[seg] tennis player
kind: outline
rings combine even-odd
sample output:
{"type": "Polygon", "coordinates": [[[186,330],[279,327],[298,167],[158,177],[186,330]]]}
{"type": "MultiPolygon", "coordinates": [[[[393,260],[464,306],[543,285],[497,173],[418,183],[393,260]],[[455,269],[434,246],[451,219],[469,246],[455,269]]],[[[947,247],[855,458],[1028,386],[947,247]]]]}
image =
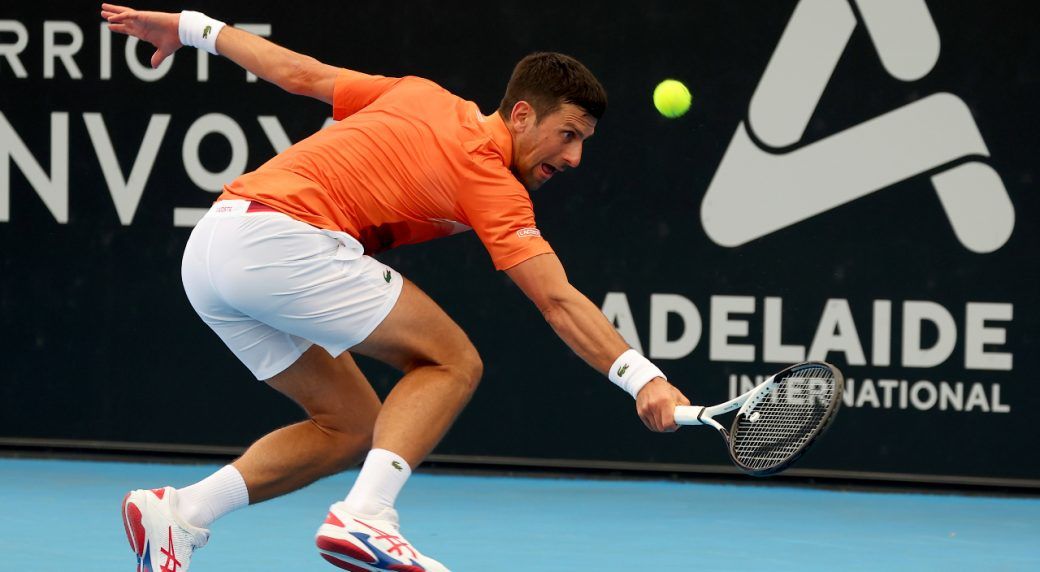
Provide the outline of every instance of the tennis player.
{"type": "Polygon", "coordinates": [[[333,67],[196,12],[157,13],[104,4],[101,13],[111,29],[154,44],[153,67],[184,44],[221,55],[289,92],[328,102],[338,123],[292,146],[257,169],[230,182],[191,234],[183,258],[182,274],[186,293],[195,310],[253,374],[304,408],[308,420],[276,430],[257,441],[238,459],[195,485],[131,491],[123,502],[124,523],[140,569],[187,571],[193,552],[207,543],[211,523],[234,509],[282,495],[364,460],[360,474],[345,499],[332,505],[315,541],[323,558],[346,570],[447,570],[410,544],[401,533],[394,501],[413,470],[441,439],[476,388],[482,372],[481,358],[463,331],[421,290],[371,255],[396,247],[474,229],[495,263],[530,298],[562,340],[586,362],[635,397],[637,414],[651,431],[674,431],[674,407],[690,403],[651,362],[629,348],[597,306],[569,284],[562,265],[536,226],[529,194],[559,173],[579,166],[584,142],[592,136],[606,106],[606,92],[590,71],[573,58],[557,53],[534,53],[517,64],[498,110],[489,115],[432,82],[418,77],[391,78],[333,67]],[[402,370],[403,376],[382,404],[350,354],[367,355],[402,370]]]}

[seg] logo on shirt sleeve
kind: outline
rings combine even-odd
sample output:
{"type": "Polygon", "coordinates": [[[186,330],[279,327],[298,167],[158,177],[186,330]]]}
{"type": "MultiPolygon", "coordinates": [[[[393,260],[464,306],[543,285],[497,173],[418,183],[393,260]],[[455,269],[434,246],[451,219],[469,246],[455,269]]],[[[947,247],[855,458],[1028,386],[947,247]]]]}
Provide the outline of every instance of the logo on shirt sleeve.
{"type": "Polygon", "coordinates": [[[539,229],[532,227],[526,227],[520,229],[516,231],[517,236],[521,238],[532,237],[541,237],[541,233],[539,229]]]}

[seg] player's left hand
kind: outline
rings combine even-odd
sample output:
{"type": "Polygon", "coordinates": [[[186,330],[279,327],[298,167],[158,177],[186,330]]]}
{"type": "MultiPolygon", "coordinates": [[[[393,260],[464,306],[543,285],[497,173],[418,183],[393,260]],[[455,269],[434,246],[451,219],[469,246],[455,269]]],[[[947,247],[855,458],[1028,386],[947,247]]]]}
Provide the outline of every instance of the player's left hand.
{"type": "Polygon", "coordinates": [[[674,432],[679,428],[674,419],[675,406],[690,406],[690,401],[676,388],[663,378],[657,377],[645,385],[638,393],[636,402],[637,412],[642,421],[651,431],[660,432],[674,432]]]}
{"type": "Polygon", "coordinates": [[[144,11],[138,11],[127,7],[109,4],[102,4],[101,16],[109,22],[109,30],[135,37],[148,42],[156,48],[150,62],[153,68],[158,67],[161,62],[182,46],[178,29],[181,14],[144,11]]]}

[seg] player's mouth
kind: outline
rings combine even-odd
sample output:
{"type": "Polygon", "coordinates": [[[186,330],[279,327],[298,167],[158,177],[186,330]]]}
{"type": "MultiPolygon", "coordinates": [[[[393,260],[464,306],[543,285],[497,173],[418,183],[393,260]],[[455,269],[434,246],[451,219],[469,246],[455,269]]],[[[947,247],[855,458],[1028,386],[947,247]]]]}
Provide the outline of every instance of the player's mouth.
{"type": "Polygon", "coordinates": [[[540,166],[540,170],[542,175],[545,180],[547,180],[553,176],[559,169],[547,163],[542,163],[540,166]]]}

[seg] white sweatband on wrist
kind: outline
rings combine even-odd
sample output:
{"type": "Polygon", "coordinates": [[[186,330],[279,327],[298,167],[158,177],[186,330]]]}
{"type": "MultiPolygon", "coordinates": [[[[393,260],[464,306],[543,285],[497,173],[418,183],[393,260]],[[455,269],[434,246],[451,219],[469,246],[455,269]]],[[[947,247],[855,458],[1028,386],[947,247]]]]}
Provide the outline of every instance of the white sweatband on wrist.
{"type": "Polygon", "coordinates": [[[650,361],[633,349],[629,349],[615,360],[608,373],[609,380],[619,386],[635,398],[640,390],[648,383],[656,377],[665,378],[664,374],[650,361]]]}
{"type": "Polygon", "coordinates": [[[179,38],[182,45],[202,49],[213,55],[218,55],[215,44],[217,36],[226,23],[211,18],[200,12],[184,10],[180,14],[178,29],[179,38]]]}

